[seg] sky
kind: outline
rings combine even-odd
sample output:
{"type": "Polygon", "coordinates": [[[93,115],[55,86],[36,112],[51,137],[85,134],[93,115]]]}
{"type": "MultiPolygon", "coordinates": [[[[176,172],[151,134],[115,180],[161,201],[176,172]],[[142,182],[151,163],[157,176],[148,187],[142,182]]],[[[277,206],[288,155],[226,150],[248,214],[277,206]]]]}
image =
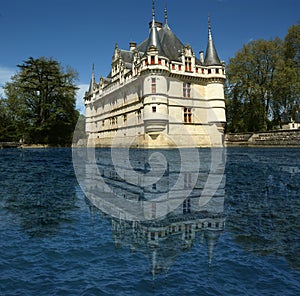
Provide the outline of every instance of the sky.
{"type": "MultiPolygon", "coordinates": [[[[94,64],[96,81],[99,81],[101,75],[106,77],[110,70],[111,60],[116,42],[121,49],[129,49],[129,42],[134,42],[138,44],[147,38],[149,33],[148,24],[152,17],[152,0],[115,0],[111,1],[101,0],[0,0],[0,96],[4,96],[2,87],[18,70],[17,65],[22,63],[30,57],[38,58],[43,56],[57,60],[63,67],[70,66],[79,73],[77,100],[77,109],[84,114],[83,94],[88,88],[91,77],[92,65],[94,64]]],[[[167,7],[169,27],[184,44],[190,44],[197,56],[200,50],[205,51],[207,43],[207,31],[208,15],[210,15],[213,38],[219,57],[227,63],[248,42],[259,39],[269,40],[278,37],[283,39],[287,33],[289,27],[300,22],[300,0],[155,0],[155,19],[164,22],[164,8],[167,7]]]]}

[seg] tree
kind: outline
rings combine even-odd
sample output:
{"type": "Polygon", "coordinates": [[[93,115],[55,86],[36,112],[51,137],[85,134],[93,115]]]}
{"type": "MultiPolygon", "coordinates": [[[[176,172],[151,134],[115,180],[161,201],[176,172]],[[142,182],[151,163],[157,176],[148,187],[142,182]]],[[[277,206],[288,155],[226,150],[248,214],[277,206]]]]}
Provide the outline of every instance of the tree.
{"type": "Polygon", "coordinates": [[[6,142],[17,141],[18,139],[16,128],[12,117],[7,107],[7,102],[4,98],[0,98],[0,142],[6,142]]]}
{"type": "Polygon", "coordinates": [[[299,35],[299,25],[291,27],[284,41],[278,38],[269,41],[263,40],[257,40],[244,45],[234,58],[230,59],[227,71],[228,80],[227,82],[226,103],[228,122],[227,131],[231,132],[262,131],[274,128],[280,124],[281,114],[285,109],[289,112],[298,110],[299,106],[299,55],[300,48],[299,35]]]}
{"type": "Polygon", "coordinates": [[[57,61],[43,57],[36,59],[31,57],[21,65],[17,65],[21,71],[12,77],[12,82],[7,82],[4,88],[7,99],[7,107],[12,112],[19,136],[27,143],[56,144],[65,145],[70,144],[72,140],[72,133],[75,127],[79,113],[75,108],[75,97],[77,88],[75,84],[78,74],[72,69],[67,67],[66,72],[57,61]]]}
{"type": "Polygon", "coordinates": [[[284,104],[285,109],[289,111],[294,118],[294,116],[296,111],[300,111],[300,24],[298,24],[290,27],[286,36],[284,40],[284,52],[285,62],[289,71],[288,76],[288,81],[285,86],[287,87],[287,92],[286,90],[287,95],[285,99],[284,104]]]}

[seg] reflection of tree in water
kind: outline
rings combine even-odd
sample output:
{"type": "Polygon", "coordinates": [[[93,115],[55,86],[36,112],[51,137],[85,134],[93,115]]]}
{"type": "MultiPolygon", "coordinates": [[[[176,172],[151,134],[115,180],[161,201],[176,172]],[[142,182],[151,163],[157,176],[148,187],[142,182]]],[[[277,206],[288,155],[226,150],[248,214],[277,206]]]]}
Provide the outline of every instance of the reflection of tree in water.
{"type": "Polygon", "coordinates": [[[0,172],[0,186],[2,190],[1,202],[4,210],[10,212],[14,221],[17,219],[20,224],[27,234],[31,236],[42,236],[54,234],[58,229],[61,222],[68,222],[69,217],[67,213],[74,208],[75,200],[75,188],[76,184],[72,164],[71,149],[57,149],[42,149],[6,150],[1,151],[0,167],[2,168],[0,172]]]}
{"type": "Polygon", "coordinates": [[[299,241],[300,209],[299,191],[300,187],[300,151],[295,149],[293,150],[284,149],[280,150],[275,149],[259,150],[256,149],[250,150],[246,154],[244,150],[229,150],[227,166],[226,201],[227,226],[236,238],[237,242],[241,244],[247,250],[262,255],[266,255],[271,254],[285,257],[291,266],[296,269],[300,268],[300,245],[299,241]]]}

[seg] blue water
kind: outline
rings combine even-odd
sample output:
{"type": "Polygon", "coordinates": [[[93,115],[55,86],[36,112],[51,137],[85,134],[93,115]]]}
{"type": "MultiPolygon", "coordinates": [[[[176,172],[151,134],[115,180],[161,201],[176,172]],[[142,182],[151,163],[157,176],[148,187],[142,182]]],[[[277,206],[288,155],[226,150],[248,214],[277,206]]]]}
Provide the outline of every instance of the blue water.
{"type": "MultiPolygon", "coordinates": [[[[0,149],[0,295],[300,295],[300,149],[260,149],[234,148],[226,150],[226,163],[223,181],[224,189],[215,200],[218,209],[223,208],[223,212],[203,209],[199,212],[190,213],[187,201],[182,214],[170,213],[170,220],[163,220],[158,223],[142,222],[133,230],[132,222],[119,220],[102,211],[96,203],[83,193],[74,172],[71,149],[0,149]],[[143,228],[150,232],[156,227],[167,227],[168,223],[183,220],[185,224],[192,225],[191,221],[225,221],[225,225],[218,223],[219,230],[209,230],[209,226],[195,231],[195,237],[189,239],[187,232],[168,233],[166,239],[160,238],[155,245],[141,234],[143,228]],[[213,252],[209,253],[209,244],[213,239],[213,252]]],[[[150,192],[161,189],[159,181],[157,187],[143,188],[143,198],[150,192]]],[[[134,199],[133,189],[128,187],[127,193],[134,199]]],[[[125,189],[118,183],[117,190],[125,189]]],[[[141,198],[141,191],[136,193],[141,198]]]]}

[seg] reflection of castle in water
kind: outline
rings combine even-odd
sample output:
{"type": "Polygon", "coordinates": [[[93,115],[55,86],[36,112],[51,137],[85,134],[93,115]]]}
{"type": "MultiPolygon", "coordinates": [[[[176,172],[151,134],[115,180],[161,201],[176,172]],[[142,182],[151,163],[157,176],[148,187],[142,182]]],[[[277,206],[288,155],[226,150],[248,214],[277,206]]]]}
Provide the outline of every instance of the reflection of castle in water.
{"type": "Polygon", "coordinates": [[[225,220],[224,213],[224,194],[225,179],[223,172],[224,158],[220,157],[220,162],[215,166],[213,172],[211,163],[212,153],[208,149],[200,155],[201,165],[200,169],[190,163],[189,167],[182,165],[182,157],[175,151],[153,151],[133,150],[129,156],[131,168],[127,163],[122,163],[122,154],[117,160],[112,160],[110,149],[100,149],[95,152],[96,167],[93,163],[87,164],[86,169],[85,192],[92,210],[97,209],[110,215],[112,220],[112,235],[116,248],[123,246],[128,246],[133,250],[138,250],[145,254],[151,261],[153,275],[161,271],[167,271],[180,253],[191,249],[196,239],[200,239],[201,243],[206,243],[207,249],[208,262],[211,263],[214,249],[220,235],[224,229],[225,220]],[[209,180],[221,180],[214,191],[209,180]],[[135,219],[131,211],[140,211],[141,215],[137,216],[145,219],[135,219]],[[209,191],[213,195],[208,198],[209,191]],[[164,159],[159,155],[163,153],[164,159]],[[161,216],[161,212],[166,214],[161,216]]]}

